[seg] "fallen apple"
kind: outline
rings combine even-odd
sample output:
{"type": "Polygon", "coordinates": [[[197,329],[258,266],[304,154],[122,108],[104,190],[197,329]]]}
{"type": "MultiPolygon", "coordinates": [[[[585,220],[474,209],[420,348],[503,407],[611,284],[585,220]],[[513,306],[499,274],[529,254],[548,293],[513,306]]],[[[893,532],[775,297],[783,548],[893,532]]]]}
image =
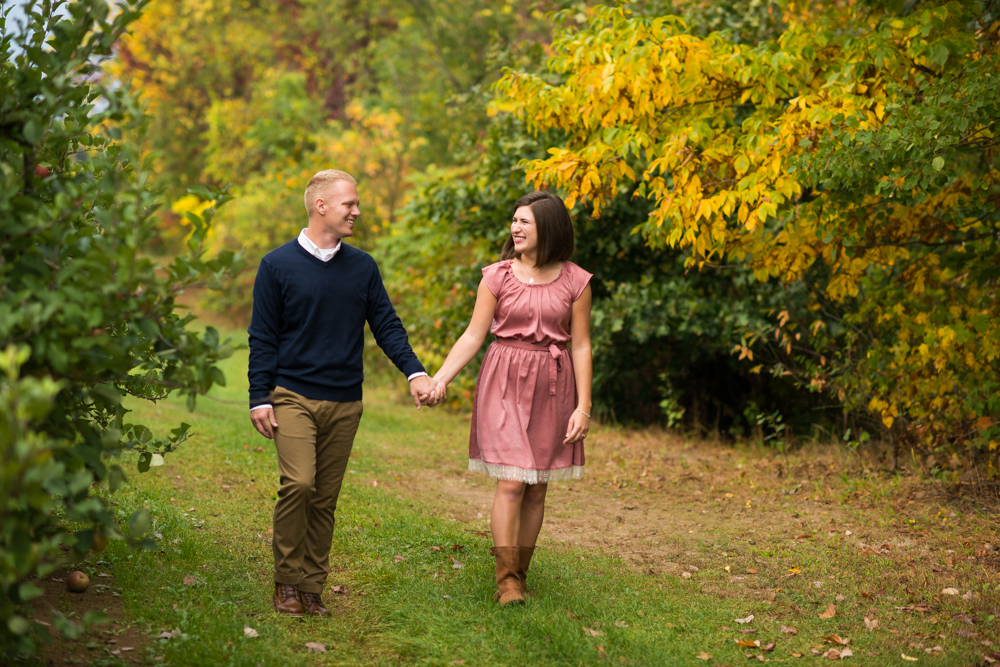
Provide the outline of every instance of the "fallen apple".
{"type": "Polygon", "coordinates": [[[75,571],[67,577],[67,587],[71,592],[81,593],[87,590],[89,583],[89,579],[87,575],[80,571],[75,571]]]}
{"type": "Polygon", "coordinates": [[[35,171],[36,175],[42,178],[48,177],[51,173],[50,168],[40,165],[35,165],[35,171]]]}
{"type": "Polygon", "coordinates": [[[95,533],[92,538],[92,547],[95,552],[102,552],[106,548],[107,542],[107,537],[103,534],[95,533]]]}

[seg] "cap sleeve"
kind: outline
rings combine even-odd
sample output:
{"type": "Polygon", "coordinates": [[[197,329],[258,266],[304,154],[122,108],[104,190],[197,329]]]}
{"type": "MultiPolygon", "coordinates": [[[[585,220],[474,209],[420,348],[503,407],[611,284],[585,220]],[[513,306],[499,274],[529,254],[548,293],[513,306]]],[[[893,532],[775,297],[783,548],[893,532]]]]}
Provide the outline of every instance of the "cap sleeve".
{"type": "Polygon", "coordinates": [[[505,260],[485,267],[481,270],[487,285],[490,290],[495,297],[499,298],[502,285],[509,268],[510,260],[505,260]]]}
{"type": "Polygon", "coordinates": [[[593,275],[572,262],[567,262],[568,267],[571,269],[570,274],[570,287],[573,297],[573,301],[578,300],[589,283],[593,275]]]}

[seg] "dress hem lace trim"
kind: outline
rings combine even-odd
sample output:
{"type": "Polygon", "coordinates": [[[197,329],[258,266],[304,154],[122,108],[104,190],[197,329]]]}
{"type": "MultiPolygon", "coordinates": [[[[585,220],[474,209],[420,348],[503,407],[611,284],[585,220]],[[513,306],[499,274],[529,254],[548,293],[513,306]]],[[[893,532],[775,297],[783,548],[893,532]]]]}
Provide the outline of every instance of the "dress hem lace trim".
{"type": "Polygon", "coordinates": [[[480,459],[469,459],[468,471],[482,473],[494,479],[522,482],[528,484],[535,484],[572,479],[582,479],[584,474],[584,466],[573,466],[566,468],[550,470],[537,470],[523,469],[515,466],[491,464],[485,462],[480,459]]]}

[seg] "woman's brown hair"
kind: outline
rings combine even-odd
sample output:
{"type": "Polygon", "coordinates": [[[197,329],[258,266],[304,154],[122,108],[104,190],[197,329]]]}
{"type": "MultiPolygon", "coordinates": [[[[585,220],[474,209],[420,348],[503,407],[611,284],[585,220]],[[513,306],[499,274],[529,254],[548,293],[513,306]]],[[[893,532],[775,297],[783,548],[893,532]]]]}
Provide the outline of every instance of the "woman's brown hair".
{"type": "MultiPolygon", "coordinates": [[[[514,205],[514,211],[525,206],[530,208],[535,219],[538,238],[538,248],[535,267],[542,267],[553,261],[567,261],[575,250],[575,239],[571,218],[562,199],[548,191],[542,190],[523,195],[514,205]]],[[[509,234],[501,253],[501,260],[520,258],[520,254],[514,250],[513,236],[509,234]]]]}

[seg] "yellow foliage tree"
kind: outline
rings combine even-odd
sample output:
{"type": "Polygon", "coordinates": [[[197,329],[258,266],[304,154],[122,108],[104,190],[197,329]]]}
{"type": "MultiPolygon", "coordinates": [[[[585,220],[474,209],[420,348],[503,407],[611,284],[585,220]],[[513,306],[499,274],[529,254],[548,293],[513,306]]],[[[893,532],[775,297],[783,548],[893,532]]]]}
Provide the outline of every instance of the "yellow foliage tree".
{"type": "Polygon", "coordinates": [[[567,138],[544,159],[525,164],[531,183],[564,189],[570,202],[588,200],[596,214],[622,187],[640,183],[639,193],[656,203],[646,223],[637,228],[651,245],[687,247],[697,267],[733,260],[747,263],[758,276],[810,281],[815,288],[815,321],[791,322],[783,315],[770,333],[783,353],[774,372],[797,373],[814,388],[833,392],[849,407],[870,409],[892,435],[935,449],[951,443],[984,452],[994,465],[1000,406],[1000,301],[997,294],[1000,175],[996,163],[1000,99],[999,16],[991,3],[931,1],[913,3],[877,2],[808,6],[789,2],[785,7],[786,29],[777,37],[754,46],[733,43],[720,33],[695,38],[678,17],[636,18],[623,7],[598,7],[580,29],[566,26],[557,34],[548,68],[561,80],[509,71],[500,84],[506,103],[536,131],[561,130],[567,138]]]}

